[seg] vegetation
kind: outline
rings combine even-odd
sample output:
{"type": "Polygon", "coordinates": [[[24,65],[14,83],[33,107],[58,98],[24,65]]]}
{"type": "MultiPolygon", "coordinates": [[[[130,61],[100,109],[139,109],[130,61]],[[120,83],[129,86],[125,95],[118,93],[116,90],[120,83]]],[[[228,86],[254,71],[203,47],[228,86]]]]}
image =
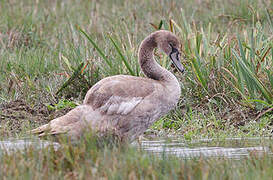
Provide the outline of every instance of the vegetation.
{"type": "MultiPolygon", "coordinates": [[[[135,147],[125,145],[121,146],[116,145],[112,146],[99,142],[89,134],[76,146],[72,146],[69,142],[64,142],[61,149],[56,151],[51,147],[40,150],[35,149],[35,147],[26,150],[22,152],[18,152],[10,154],[0,154],[0,171],[2,179],[99,179],[103,178],[108,179],[272,179],[272,173],[273,161],[272,156],[266,154],[261,156],[254,152],[252,152],[249,158],[237,159],[215,158],[202,158],[184,159],[164,154],[158,155],[149,154],[136,149],[135,147]]],[[[272,142],[270,147],[272,150],[272,142]]]]}
{"type": "MultiPolygon", "coordinates": [[[[187,139],[262,136],[272,136],[273,124],[273,11],[273,2],[269,0],[212,0],[200,1],[196,0],[152,1],[139,0],[134,2],[122,0],[90,1],[51,1],[11,0],[7,2],[0,1],[0,13],[1,17],[0,32],[0,138],[27,136],[25,131],[45,123],[54,118],[64,114],[72,108],[81,103],[86,91],[99,80],[105,77],[117,74],[128,74],[138,76],[143,76],[137,61],[138,46],[145,36],[158,29],[166,29],[174,32],[181,40],[182,63],[187,69],[183,75],[172,67],[167,56],[158,51],[154,52],[158,62],[164,67],[174,72],[181,83],[183,95],[176,109],[155,123],[151,130],[159,134],[174,133],[187,139]]],[[[1,157],[0,171],[8,173],[4,178],[23,176],[33,178],[52,176],[62,178],[69,177],[83,178],[89,176],[115,178],[139,178],[143,177],[156,178],[192,178],[203,177],[211,179],[223,176],[231,179],[244,178],[266,178],[272,168],[272,159],[266,156],[261,159],[255,157],[234,163],[230,160],[225,161],[197,159],[192,161],[186,161],[172,157],[162,158],[151,156],[127,146],[123,148],[117,147],[112,148],[106,147],[99,149],[84,143],[75,147],[64,145],[65,150],[55,153],[50,148],[41,151],[31,150],[10,156],[6,155],[1,157]]]]}

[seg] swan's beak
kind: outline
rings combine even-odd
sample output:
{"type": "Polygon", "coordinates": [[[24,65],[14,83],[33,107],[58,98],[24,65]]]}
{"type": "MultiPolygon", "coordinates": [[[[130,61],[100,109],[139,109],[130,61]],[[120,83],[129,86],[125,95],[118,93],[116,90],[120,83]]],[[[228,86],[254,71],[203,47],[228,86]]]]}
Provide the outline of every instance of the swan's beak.
{"type": "Polygon", "coordinates": [[[180,55],[179,51],[175,48],[173,48],[171,54],[170,52],[169,56],[175,66],[179,71],[183,73],[184,72],[184,68],[181,63],[180,60],[180,55]]]}

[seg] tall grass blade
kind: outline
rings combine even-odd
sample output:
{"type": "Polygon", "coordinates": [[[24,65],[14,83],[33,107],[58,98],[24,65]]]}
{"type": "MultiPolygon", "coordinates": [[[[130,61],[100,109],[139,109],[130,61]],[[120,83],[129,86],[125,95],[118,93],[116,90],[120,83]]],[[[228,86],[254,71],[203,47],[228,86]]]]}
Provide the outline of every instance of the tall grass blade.
{"type": "Polygon", "coordinates": [[[66,81],[56,93],[56,95],[57,95],[63,91],[66,87],[70,85],[73,81],[75,79],[79,76],[81,75],[81,71],[84,66],[84,65],[83,61],[74,71],[70,78],[66,81]]]}
{"type": "Polygon", "coordinates": [[[179,25],[173,20],[171,20],[173,25],[174,25],[174,28],[175,26],[182,35],[183,31],[179,25]]]}
{"type": "Polygon", "coordinates": [[[89,41],[98,52],[100,56],[104,59],[108,66],[111,68],[113,67],[111,60],[107,58],[105,54],[103,52],[92,39],[88,34],[79,27],[77,25],[77,28],[89,41]]]}
{"type": "Polygon", "coordinates": [[[170,31],[173,32],[174,32],[173,29],[174,31],[173,27],[173,24],[171,18],[169,21],[170,31]]]}
{"type": "Polygon", "coordinates": [[[266,68],[265,72],[266,70],[267,76],[268,77],[272,90],[273,88],[273,71],[267,70],[266,68]]]}
{"type": "Polygon", "coordinates": [[[208,91],[207,82],[205,78],[204,79],[204,75],[201,70],[200,55],[199,57],[198,52],[196,52],[196,58],[193,58],[191,62],[194,72],[197,78],[206,92],[208,94],[209,94],[208,91]]]}
{"type": "Polygon", "coordinates": [[[198,54],[201,55],[200,53],[201,49],[201,48],[202,34],[198,32],[196,34],[196,46],[198,54]]]}
{"type": "MultiPolygon", "coordinates": [[[[222,76],[226,81],[230,83],[233,88],[241,95],[241,97],[247,101],[248,100],[247,96],[245,96],[243,92],[238,88],[237,87],[238,81],[236,77],[227,69],[223,67],[220,69],[222,69],[227,72],[230,76],[231,77],[232,77],[234,81],[233,82],[227,78],[223,73],[222,76]]],[[[249,107],[252,107],[252,105],[247,102],[249,107]]]]}
{"type": "Polygon", "coordinates": [[[64,61],[68,68],[68,69],[72,71],[72,70],[76,70],[72,68],[74,67],[72,67],[70,62],[69,61],[65,56],[61,55],[62,60],[64,61]]]}
{"type": "Polygon", "coordinates": [[[161,29],[163,24],[163,20],[161,20],[159,24],[157,29],[160,30],[161,29]]]}
{"type": "Polygon", "coordinates": [[[266,12],[266,16],[268,21],[271,32],[273,33],[273,25],[272,18],[270,16],[270,12],[269,14],[267,7],[265,11],[266,12]]]}
{"type": "Polygon", "coordinates": [[[273,104],[270,104],[265,101],[258,99],[250,99],[252,100],[247,100],[247,102],[255,102],[263,105],[269,108],[273,107],[273,104]]]}
{"type": "MultiPolygon", "coordinates": [[[[240,57],[237,52],[233,49],[232,50],[233,54],[237,60],[239,67],[239,68],[242,73],[244,79],[248,88],[249,92],[253,93],[254,89],[257,90],[261,91],[262,94],[266,100],[270,103],[272,103],[272,95],[262,83],[258,78],[255,73],[252,72],[245,62],[246,62],[245,53],[244,53],[240,39],[238,37],[238,42],[241,55],[240,57]]],[[[254,94],[251,95],[254,97],[254,94]]]]}
{"type": "Polygon", "coordinates": [[[162,24],[165,30],[170,30],[169,27],[169,23],[164,20],[162,20],[162,23],[164,24],[162,24]]]}
{"type": "Polygon", "coordinates": [[[184,29],[185,37],[187,37],[187,35],[191,32],[191,28],[190,28],[185,16],[183,9],[181,9],[182,23],[184,29]]]}
{"type": "Polygon", "coordinates": [[[131,75],[135,76],[136,74],[132,69],[129,63],[128,62],[128,61],[123,54],[122,54],[120,49],[116,43],[110,35],[109,37],[110,41],[111,41],[118,53],[121,58],[121,59],[129,72],[131,75]]]}

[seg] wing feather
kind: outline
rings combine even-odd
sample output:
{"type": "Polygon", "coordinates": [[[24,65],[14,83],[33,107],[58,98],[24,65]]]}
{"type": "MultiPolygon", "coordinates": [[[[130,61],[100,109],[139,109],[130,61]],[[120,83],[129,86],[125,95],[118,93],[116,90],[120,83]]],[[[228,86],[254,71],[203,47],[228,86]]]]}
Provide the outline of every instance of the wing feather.
{"type": "Polygon", "coordinates": [[[126,98],[118,96],[111,96],[109,99],[102,107],[98,108],[98,110],[107,114],[108,115],[118,114],[125,115],[129,113],[140,103],[143,98],[144,97],[126,97],[126,98]]]}
{"type": "Polygon", "coordinates": [[[129,113],[147,96],[154,92],[154,88],[153,83],[149,82],[151,81],[144,78],[129,76],[117,75],[119,76],[113,76],[102,80],[92,87],[88,92],[85,98],[84,103],[85,104],[91,105],[94,110],[99,110],[102,114],[113,115],[115,114],[120,115],[125,115],[129,113]]]}

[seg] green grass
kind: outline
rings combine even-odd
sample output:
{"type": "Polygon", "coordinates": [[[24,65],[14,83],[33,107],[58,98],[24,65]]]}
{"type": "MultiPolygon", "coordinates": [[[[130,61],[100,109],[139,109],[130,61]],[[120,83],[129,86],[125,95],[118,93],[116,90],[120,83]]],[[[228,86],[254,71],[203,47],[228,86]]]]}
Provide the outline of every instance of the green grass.
{"type": "MultiPolygon", "coordinates": [[[[132,146],[102,143],[89,134],[78,143],[78,145],[71,145],[68,141],[63,141],[61,149],[56,151],[51,147],[40,150],[35,149],[35,147],[30,148],[21,152],[17,152],[10,154],[0,154],[0,171],[2,179],[97,179],[101,178],[112,179],[271,179],[272,175],[273,160],[270,156],[265,154],[260,156],[254,152],[250,153],[250,157],[246,157],[240,160],[223,158],[202,158],[184,159],[164,154],[158,155],[150,154],[144,151],[139,150],[132,146]]],[[[272,143],[270,147],[272,150],[272,143]]]]}
{"type": "MultiPolygon", "coordinates": [[[[7,2],[2,0],[0,6],[0,134],[2,138],[26,136],[25,132],[65,113],[70,109],[81,103],[87,90],[100,79],[111,75],[124,74],[142,76],[137,59],[138,46],[146,36],[157,29],[165,29],[173,31],[181,41],[182,63],[187,70],[184,74],[174,73],[181,83],[182,94],[177,108],[154,124],[152,130],[165,135],[170,131],[186,139],[267,136],[272,136],[273,126],[273,36],[273,5],[271,0],[219,0],[199,1],[181,0],[171,1],[119,1],[115,0],[97,1],[45,1],[15,0],[7,2]]],[[[62,178],[66,175],[87,177],[90,173],[95,177],[122,178],[146,176],[158,178],[170,176],[174,178],[193,178],[204,177],[208,179],[220,177],[225,172],[224,176],[231,179],[245,179],[244,174],[253,179],[260,176],[266,178],[272,165],[272,158],[245,160],[234,164],[230,161],[203,160],[185,161],[174,158],[163,160],[132,149],[108,148],[89,150],[93,147],[83,147],[67,148],[74,153],[73,161],[62,163],[67,157],[60,152],[55,156],[51,150],[39,152],[29,150],[26,154],[18,153],[14,156],[1,157],[7,164],[1,164],[0,169],[8,173],[6,177],[18,177],[21,172],[25,177],[51,176],[62,178]],[[81,163],[97,171],[98,175],[92,174],[90,169],[80,168],[81,163]],[[32,166],[38,171],[33,176],[32,166]],[[229,167],[239,167],[233,172],[229,167]],[[16,163],[17,158],[23,165],[16,163]],[[215,166],[220,168],[214,173],[215,166]],[[123,171],[122,166],[129,166],[123,171]],[[80,159],[85,155],[87,159],[80,159]],[[56,161],[55,166],[51,159],[56,161]],[[95,153],[94,157],[89,154],[95,153]],[[105,162],[108,157],[109,162],[105,162]]],[[[168,57],[157,50],[155,57],[162,66],[174,72],[168,57]]]]}

